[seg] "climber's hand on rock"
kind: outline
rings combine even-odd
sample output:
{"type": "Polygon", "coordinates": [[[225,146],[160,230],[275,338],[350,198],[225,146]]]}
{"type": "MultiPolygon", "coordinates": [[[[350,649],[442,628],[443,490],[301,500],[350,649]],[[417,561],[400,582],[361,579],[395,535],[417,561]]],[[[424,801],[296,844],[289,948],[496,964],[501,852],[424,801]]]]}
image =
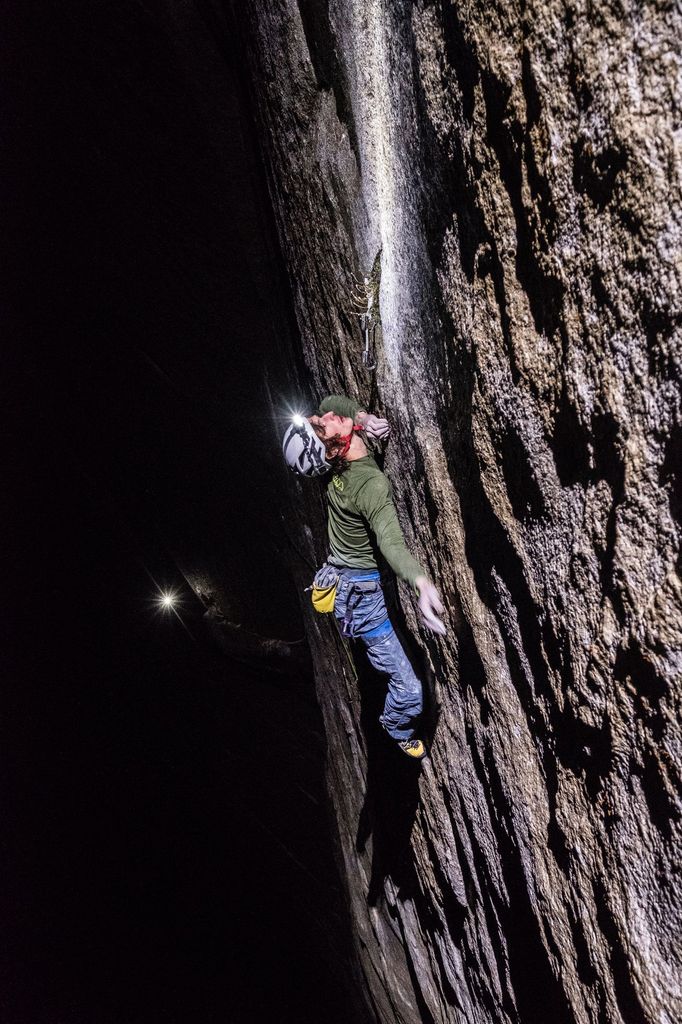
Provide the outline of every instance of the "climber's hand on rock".
{"type": "Polygon", "coordinates": [[[388,438],[391,429],[389,422],[385,419],[363,411],[360,411],[356,418],[357,425],[363,428],[368,437],[380,440],[384,440],[388,438]]]}
{"type": "Polygon", "coordinates": [[[418,605],[421,618],[425,627],[435,633],[444,636],[447,630],[439,615],[444,612],[444,608],[435,585],[423,575],[415,580],[418,596],[418,605]]]}

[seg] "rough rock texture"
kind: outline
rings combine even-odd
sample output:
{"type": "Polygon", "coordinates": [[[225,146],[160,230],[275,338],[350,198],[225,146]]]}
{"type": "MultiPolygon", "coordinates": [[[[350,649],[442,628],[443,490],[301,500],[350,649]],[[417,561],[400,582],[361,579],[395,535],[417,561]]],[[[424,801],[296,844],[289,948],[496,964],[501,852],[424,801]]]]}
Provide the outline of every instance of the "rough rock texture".
{"type": "MultiPolygon", "coordinates": [[[[679,570],[682,508],[680,371],[680,13],[672,3],[503,2],[250,0],[232,6],[244,50],[303,347],[303,393],[345,389],[388,415],[395,428],[386,459],[409,544],[440,585],[450,613],[450,633],[442,642],[419,632],[410,595],[401,589],[403,614],[431,667],[432,759],[420,772],[400,761],[375,728],[377,686],[364,690],[328,620],[308,621],[330,751],[328,776],[360,961],[377,1021],[672,1023],[682,1015],[680,777],[681,610],[679,570]],[[381,322],[375,375],[364,369],[352,294],[381,249],[381,322]]],[[[311,559],[323,554],[322,507],[316,490],[293,483],[288,510],[296,542],[311,559]]]]}

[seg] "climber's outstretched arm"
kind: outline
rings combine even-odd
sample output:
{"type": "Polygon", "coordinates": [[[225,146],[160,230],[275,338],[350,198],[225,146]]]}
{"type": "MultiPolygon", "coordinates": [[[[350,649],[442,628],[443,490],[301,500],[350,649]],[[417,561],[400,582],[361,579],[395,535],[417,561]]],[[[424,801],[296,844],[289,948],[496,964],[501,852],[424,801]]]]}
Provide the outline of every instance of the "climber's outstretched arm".
{"type": "Polygon", "coordinates": [[[356,505],[374,534],[381,553],[396,575],[413,586],[417,593],[420,616],[425,627],[440,635],[446,634],[446,627],[439,617],[444,611],[437,589],[407,549],[392,498],[390,485],[384,475],[380,474],[367,482],[357,493],[355,499],[356,505]]]}

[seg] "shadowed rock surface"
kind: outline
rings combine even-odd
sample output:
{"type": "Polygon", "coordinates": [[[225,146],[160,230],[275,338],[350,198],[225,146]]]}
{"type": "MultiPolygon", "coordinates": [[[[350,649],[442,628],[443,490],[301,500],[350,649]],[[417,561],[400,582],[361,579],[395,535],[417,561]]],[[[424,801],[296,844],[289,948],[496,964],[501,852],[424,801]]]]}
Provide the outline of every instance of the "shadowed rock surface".
{"type": "Polygon", "coordinates": [[[276,500],[275,472],[286,478],[268,419],[268,385],[286,391],[292,323],[248,116],[243,109],[234,42],[190,2],[121,0],[50,5],[31,0],[3,8],[0,41],[3,51],[3,333],[0,429],[4,462],[0,551],[5,586],[0,653],[3,840],[0,846],[0,1017],[4,1024],[262,1024],[364,1023],[359,985],[354,985],[350,926],[328,831],[324,770],[326,745],[285,553],[291,548],[276,500]],[[159,587],[179,592],[178,618],[157,609],[159,587]]]}
{"type": "MultiPolygon", "coordinates": [[[[388,416],[395,428],[385,462],[410,547],[437,580],[450,611],[450,634],[443,640],[420,634],[410,594],[400,589],[405,620],[432,669],[430,759],[421,770],[400,761],[376,727],[377,686],[361,671],[361,684],[329,621],[307,619],[329,749],[328,775],[358,953],[376,1020],[387,1022],[671,1024],[682,1015],[680,852],[681,534],[680,305],[680,10],[668,3],[488,3],[248,0],[231,6],[240,30],[302,346],[302,393],[345,390],[388,416]],[[362,340],[350,296],[381,250],[381,319],[374,376],[361,363],[362,340]]],[[[324,525],[318,493],[293,481],[287,496],[293,524],[302,510],[317,537],[324,525]]],[[[304,526],[297,526],[295,544],[313,560],[322,553],[304,526]]]]}

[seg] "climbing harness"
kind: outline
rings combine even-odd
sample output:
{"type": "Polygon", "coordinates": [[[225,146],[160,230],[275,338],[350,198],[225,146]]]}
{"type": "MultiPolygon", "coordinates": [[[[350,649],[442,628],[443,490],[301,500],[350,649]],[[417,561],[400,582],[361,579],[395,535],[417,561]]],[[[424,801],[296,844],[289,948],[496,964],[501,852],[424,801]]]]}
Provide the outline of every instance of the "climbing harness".
{"type": "MultiPolygon", "coordinates": [[[[319,613],[326,614],[334,611],[339,586],[342,576],[348,576],[349,570],[344,571],[326,563],[316,573],[311,586],[305,589],[311,592],[311,598],[314,609],[319,613]]],[[[365,595],[376,592],[382,587],[378,571],[372,573],[365,578],[350,578],[345,585],[347,589],[347,599],[342,624],[342,634],[351,639],[354,635],[352,625],[353,613],[365,595]]],[[[382,623],[380,627],[372,632],[371,636],[384,634],[386,624],[382,623]]]]}
{"type": "Polygon", "coordinates": [[[367,594],[376,592],[381,586],[377,573],[376,578],[360,579],[355,579],[351,578],[350,583],[342,626],[342,633],[345,638],[354,638],[353,625],[353,613],[362,600],[367,594]]]}

